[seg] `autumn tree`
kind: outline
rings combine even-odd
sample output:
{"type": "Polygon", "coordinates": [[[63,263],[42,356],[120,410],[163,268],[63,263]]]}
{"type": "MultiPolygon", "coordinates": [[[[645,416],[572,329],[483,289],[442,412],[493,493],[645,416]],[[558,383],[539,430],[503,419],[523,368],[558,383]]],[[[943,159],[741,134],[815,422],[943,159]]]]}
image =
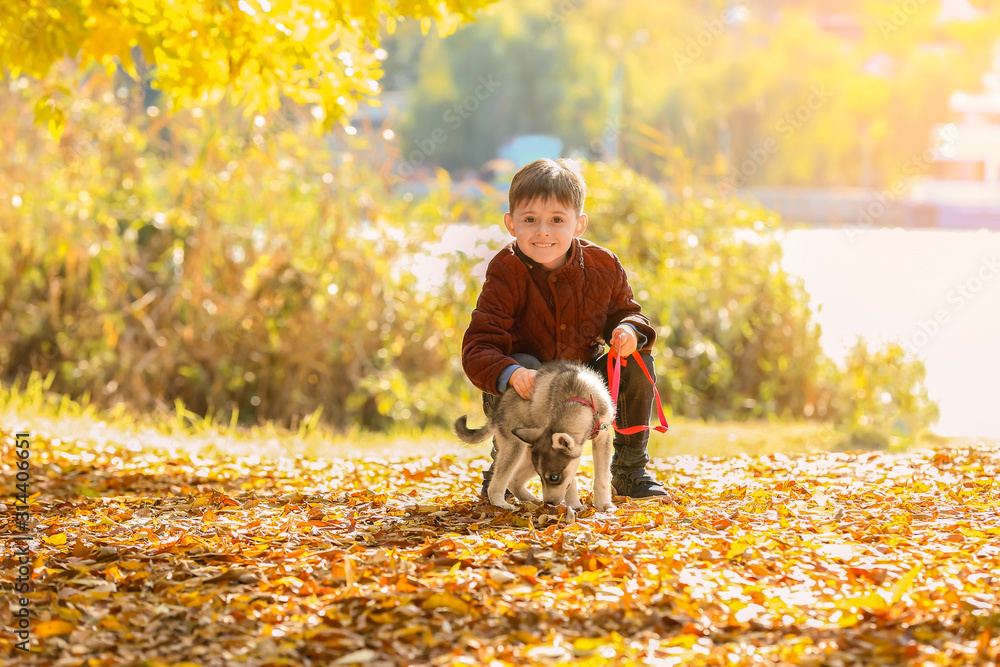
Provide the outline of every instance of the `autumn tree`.
{"type": "MultiPolygon", "coordinates": [[[[4,78],[31,77],[45,80],[58,62],[68,58],[79,62],[79,78],[89,77],[97,65],[111,72],[120,68],[135,79],[148,68],[152,86],[162,91],[172,109],[210,104],[227,97],[250,113],[278,108],[283,97],[301,104],[314,105],[316,115],[327,128],[351,114],[359,100],[372,98],[379,90],[381,35],[394,30],[398,22],[415,18],[426,33],[434,22],[446,34],[493,0],[446,0],[434,3],[415,0],[332,3],[315,0],[164,1],[97,2],[92,0],[15,0],[0,5],[0,61],[4,78]]],[[[54,84],[38,101],[35,114],[58,135],[64,122],[65,111],[61,96],[71,92],[54,84]]]]}

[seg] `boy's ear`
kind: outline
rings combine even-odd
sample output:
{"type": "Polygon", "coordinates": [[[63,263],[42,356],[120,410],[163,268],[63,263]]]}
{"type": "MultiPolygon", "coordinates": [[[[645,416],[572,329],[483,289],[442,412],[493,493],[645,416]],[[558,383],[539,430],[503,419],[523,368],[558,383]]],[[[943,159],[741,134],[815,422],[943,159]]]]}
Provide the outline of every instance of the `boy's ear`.
{"type": "Polygon", "coordinates": [[[582,213],[578,218],[575,231],[574,229],[574,237],[578,237],[582,236],[588,225],[589,221],[588,217],[586,213],[582,213]]]}
{"type": "Polygon", "coordinates": [[[515,236],[514,220],[512,214],[508,212],[504,214],[504,223],[506,228],[511,235],[511,236],[515,236]]]}

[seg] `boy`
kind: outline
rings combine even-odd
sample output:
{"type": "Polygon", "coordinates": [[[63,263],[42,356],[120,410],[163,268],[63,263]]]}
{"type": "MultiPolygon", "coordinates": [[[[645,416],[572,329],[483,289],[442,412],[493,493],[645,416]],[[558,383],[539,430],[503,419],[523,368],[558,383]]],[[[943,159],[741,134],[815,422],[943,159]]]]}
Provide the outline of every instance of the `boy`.
{"type": "MultiPolygon", "coordinates": [[[[623,358],[637,350],[655,381],[651,351],[657,335],[635,301],[624,270],[614,253],[581,238],[588,225],[588,216],[584,214],[585,184],[576,164],[570,161],[542,159],[523,166],[513,178],[509,192],[509,211],[504,216],[504,224],[515,240],[498,253],[489,264],[484,285],[463,342],[463,367],[468,377],[483,393],[483,409],[488,417],[500,395],[510,386],[525,400],[533,394],[534,379],[541,362],[564,360],[580,362],[598,371],[608,383],[605,344],[619,342],[623,358]]],[[[663,486],[646,471],[649,430],[626,436],[615,432],[612,465],[612,493],[637,498],[668,495],[663,486]]],[[[623,367],[615,420],[620,428],[649,423],[654,389],[635,362],[623,367]]],[[[484,472],[482,496],[486,498],[493,467],[484,472]]]]}

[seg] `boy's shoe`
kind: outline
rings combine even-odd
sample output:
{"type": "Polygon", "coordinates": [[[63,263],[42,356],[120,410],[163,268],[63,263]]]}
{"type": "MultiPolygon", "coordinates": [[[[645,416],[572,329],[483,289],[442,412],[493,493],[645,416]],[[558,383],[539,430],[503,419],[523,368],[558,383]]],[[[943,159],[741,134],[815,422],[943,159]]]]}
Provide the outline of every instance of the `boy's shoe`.
{"type": "Polygon", "coordinates": [[[662,484],[651,474],[647,471],[646,466],[650,461],[647,448],[649,431],[625,436],[616,433],[614,444],[614,452],[611,463],[611,482],[612,494],[634,498],[644,498],[660,496],[670,496],[662,484]]]}
{"type": "Polygon", "coordinates": [[[634,498],[644,498],[660,496],[670,496],[662,484],[644,469],[619,470],[613,473],[611,482],[612,494],[634,498]]]}

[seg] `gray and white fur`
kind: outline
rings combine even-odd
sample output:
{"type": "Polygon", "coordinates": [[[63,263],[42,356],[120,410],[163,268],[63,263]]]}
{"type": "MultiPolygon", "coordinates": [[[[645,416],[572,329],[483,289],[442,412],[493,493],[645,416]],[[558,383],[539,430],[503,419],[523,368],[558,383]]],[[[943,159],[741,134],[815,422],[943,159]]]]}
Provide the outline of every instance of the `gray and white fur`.
{"type": "Polygon", "coordinates": [[[494,435],[497,449],[493,476],[488,488],[489,501],[494,505],[511,511],[515,506],[505,501],[505,492],[508,488],[521,501],[541,502],[524,486],[536,473],[541,478],[544,503],[558,504],[563,501],[574,511],[582,508],[576,484],[576,474],[584,444],[595,430],[595,419],[600,428],[593,440],[594,476],[594,506],[600,511],[613,510],[610,487],[614,408],[610,395],[600,375],[580,364],[568,362],[549,362],[541,366],[535,379],[534,393],[530,400],[522,399],[512,387],[501,396],[486,425],[479,429],[469,429],[465,415],[456,420],[453,430],[464,443],[477,444],[494,435]],[[571,399],[582,399],[586,404],[571,399]]]}

